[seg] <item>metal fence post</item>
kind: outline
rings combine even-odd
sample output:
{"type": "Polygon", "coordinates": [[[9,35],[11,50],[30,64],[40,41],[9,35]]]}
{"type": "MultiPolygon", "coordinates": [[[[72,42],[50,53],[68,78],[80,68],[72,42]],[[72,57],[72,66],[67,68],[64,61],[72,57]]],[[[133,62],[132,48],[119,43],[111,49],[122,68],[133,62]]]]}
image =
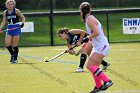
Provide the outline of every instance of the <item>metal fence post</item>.
{"type": "Polygon", "coordinates": [[[109,38],[110,40],[109,35],[110,35],[109,32],[110,32],[109,29],[109,16],[108,11],[106,16],[107,18],[106,22],[107,20],[107,34],[108,42],[110,42],[110,41],[109,38]]]}
{"type": "Polygon", "coordinates": [[[50,12],[49,18],[50,22],[50,34],[51,38],[50,36],[51,42],[52,43],[50,43],[52,47],[54,44],[54,42],[53,38],[54,40],[53,35],[53,4],[52,0],[49,0],[49,4],[50,12]]]}

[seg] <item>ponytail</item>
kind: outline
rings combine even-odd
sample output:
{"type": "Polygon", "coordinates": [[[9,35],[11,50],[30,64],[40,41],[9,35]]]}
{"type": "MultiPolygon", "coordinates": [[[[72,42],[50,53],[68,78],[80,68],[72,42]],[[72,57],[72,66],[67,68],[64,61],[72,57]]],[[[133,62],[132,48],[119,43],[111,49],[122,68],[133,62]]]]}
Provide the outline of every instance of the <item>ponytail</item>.
{"type": "Polygon", "coordinates": [[[90,4],[87,2],[83,2],[80,6],[81,14],[83,22],[87,21],[85,20],[86,14],[88,14],[90,11],[90,4]]]}

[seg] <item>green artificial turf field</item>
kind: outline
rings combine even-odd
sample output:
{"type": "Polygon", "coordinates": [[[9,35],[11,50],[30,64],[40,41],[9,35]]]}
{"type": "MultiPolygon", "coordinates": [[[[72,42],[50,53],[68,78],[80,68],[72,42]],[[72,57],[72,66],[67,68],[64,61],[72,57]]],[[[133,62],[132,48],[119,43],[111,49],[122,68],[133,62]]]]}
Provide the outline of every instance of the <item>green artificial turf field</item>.
{"type": "MultiPolygon", "coordinates": [[[[81,73],[74,73],[77,68],[79,64],[79,56],[77,57],[73,55],[65,54],[55,60],[51,62],[47,63],[44,62],[44,57],[47,57],[46,56],[50,58],[64,51],[67,47],[65,46],[58,46],[50,47],[52,46],[48,46],[44,47],[21,47],[20,50],[19,55],[18,64],[10,64],[9,60],[10,58],[9,54],[5,48],[0,48],[0,93],[89,93],[90,90],[94,87],[94,83],[90,72],[85,68],[85,72],[81,73]]],[[[140,93],[140,76],[139,72],[140,68],[140,61],[139,63],[140,57],[139,58],[140,52],[140,43],[111,43],[111,50],[108,56],[108,57],[104,59],[112,64],[110,66],[105,72],[111,79],[114,83],[113,86],[104,92],[100,92],[103,93],[140,93]]]]}

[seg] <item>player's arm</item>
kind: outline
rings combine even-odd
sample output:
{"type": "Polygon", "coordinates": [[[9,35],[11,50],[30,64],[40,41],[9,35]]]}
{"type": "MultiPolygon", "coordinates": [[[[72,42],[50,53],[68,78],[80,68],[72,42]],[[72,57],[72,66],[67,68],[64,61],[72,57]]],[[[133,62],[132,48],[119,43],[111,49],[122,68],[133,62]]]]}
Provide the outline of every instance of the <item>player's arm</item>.
{"type": "Polygon", "coordinates": [[[25,18],[25,17],[18,8],[17,10],[16,8],[16,14],[21,17],[22,21],[21,28],[24,26],[25,18]]]}
{"type": "Polygon", "coordinates": [[[67,52],[72,55],[76,52],[72,49],[71,50],[72,46],[67,40],[67,48],[68,46],[67,52]]]}
{"type": "Polygon", "coordinates": [[[7,20],[6,17],[6,12],[4,10],[2,22],[0,26],[0,30],[2,30],[5,25],[7,20]]]}
{"type": "Polygon", "coordinates": [[[99,35],[99,32],[97,27],[98,23],[97,20],[91,17],[88,19],[88,24],[92,32],[93,33],[89,36],[87,36],[91,39],[99,35]]]}
{"type": "Polygon", "coordinates": [[[81,45],[81,43],[85,35],[85,34],[84,30],[78,29],[71,29],[70,32],[72,34],[80,34],[80,37],[77,43],[77,46],[81,45]]]}
{"type": "Polygon", "coordinates": [[[72,45],[68,43],[68,40],[67,42],[67,46],[69,49],[73,46],[72,45]]]}

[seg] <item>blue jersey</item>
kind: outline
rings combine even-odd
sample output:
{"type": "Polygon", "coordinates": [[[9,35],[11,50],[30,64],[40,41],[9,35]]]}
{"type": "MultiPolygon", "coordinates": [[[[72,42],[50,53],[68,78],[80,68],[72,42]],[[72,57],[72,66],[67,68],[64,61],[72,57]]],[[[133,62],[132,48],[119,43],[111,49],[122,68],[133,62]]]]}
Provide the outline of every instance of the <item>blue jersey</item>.
{"type": "MultiPolygon", "coordinates": [[[[68,37],[68,41],[67,39],[68,43],[68,44],[72,45],[70,44],[76,44],[80,38],[80,34],[78,34],[72,35],[71,33],[67,33],[68,37]]],[[[86,32],[84,37],[88,37],[87,36],[86,32]]]]}
{"type": "Polygon", "coordinates": [[[13,30],[8,30],[6,34],[8,35],[15,36],[20,36],[21,34],[21,29],[19,24],[15,24],[19,22],[19,17],[15,12],[16,8],[15,8],[11,11],[13,12],[9,14],[8,10],[6,10],[6,18],[7,16],[8,24],[7,29],[9,29],[18,28],[13,30]]]}
{"type": "Polygon", "coordinates": [[[19,17],[15,12],[16,8],[15,8],[11,11],[13,12],[9,14],[8,10],[6,10],[6,16],[8,20],[8,24],[14,24],[18,22],[19,22],[19,17]]]}

